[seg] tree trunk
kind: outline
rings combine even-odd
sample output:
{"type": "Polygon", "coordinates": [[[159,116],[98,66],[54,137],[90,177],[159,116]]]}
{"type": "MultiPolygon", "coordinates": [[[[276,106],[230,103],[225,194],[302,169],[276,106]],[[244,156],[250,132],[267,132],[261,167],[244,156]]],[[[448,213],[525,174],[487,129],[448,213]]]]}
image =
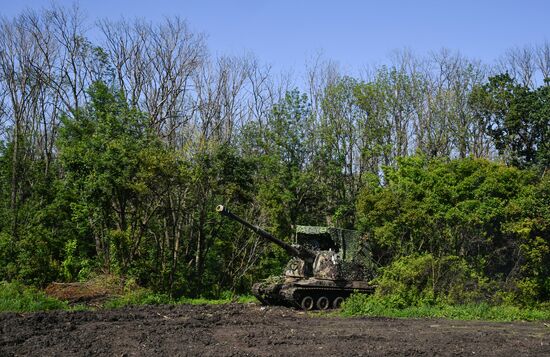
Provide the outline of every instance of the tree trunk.
{"type": "Polygon", "coordinates": [[[12,221],[12,241],[18,241],[18,204],[17,200],[18,184],[18,173],[19,165],[18,161],[19,153],[19,143],[20,127],[20,123],[18,119],[16,121],[14,131],[13,153],[12,160],[11,194],[10,207],[12,211],[13,216],[12,221]]]}

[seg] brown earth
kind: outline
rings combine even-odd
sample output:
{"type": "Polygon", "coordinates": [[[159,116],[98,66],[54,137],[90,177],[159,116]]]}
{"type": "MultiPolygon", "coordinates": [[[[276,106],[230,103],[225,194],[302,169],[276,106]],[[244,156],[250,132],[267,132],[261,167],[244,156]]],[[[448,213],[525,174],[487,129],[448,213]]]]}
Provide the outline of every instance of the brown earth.
{"type": "MultiPolygon", "coordinates": [[[[66,301],[71,305],[79,304],[91,307],[101,307],[103,303],[113,297],[122,295],[124,291],[124,286],[125,282],[115,275],[103,274],[85,282],[65,283],[54,282],[48,285],[44,291],[47,295],[62,301],[66,301]]],[[[131,286],[131,288],[137,288],[137,286],[131,286]]]]}
{"type": "Polygon", "coordinates": [[[389,355],[409,356],[424,355],[503,356],[550,356],[550,328],[548,323],[503,323],[430,319],[349,318],[329,317],[278,307],[261,307],[257,305],[228,304],[215,306],[181,305],[177,306],[139,307],[110,310],[71,312],[64,311],[22,314],[6,313],[0,315],[0,356],[93,356],[97,355],[112,356],[199,356],[297,356],[328,355],[332,356],[389,355]]]}

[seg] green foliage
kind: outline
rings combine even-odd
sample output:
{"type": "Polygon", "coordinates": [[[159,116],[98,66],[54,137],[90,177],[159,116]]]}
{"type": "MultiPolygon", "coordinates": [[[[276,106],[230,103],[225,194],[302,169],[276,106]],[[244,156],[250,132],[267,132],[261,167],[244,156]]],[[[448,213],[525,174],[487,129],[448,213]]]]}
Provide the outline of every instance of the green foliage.
{"type": "Polygon", "coordinates": [[[419,305],[403,307],[397,306],[390,300],[379,296],[359,294],[353,294],[343,302],[341,314],[344,316],[352,316],[356,317],[361,316],[406,318],[441,318],[461,320],[484,320],[507,321],[525,321],[550,320],[550,311],[544,306],[529,308],[521,308],[516,306],[506,305],[490,305],[484,302],[475,304],[453,305],[444,304],[428,305],[419,305]]]}
{"type": "Polygon", "coordinates": [[[518,302],[528,304],[548,299],[549,254],[548,213],[548,178],[540,180],[534,173],[482,160],[466,159],[447,162],[439,160],[428,160],[421,157],[401,158],[397,168],[386,168],[385,175],[387,182],[384,187],[367,187],[362,191],[358,200],[358,214],[361,228],[369,233],[375,249],[375,255],[385,265],[410,255],[432,256],[439,264],[446,258],[458,259],[466,268],[474,271],[480,278],[485,277],[507,291],[514,293],[518,302]]]}
{"type": "Polygon", "coordinates": [[[389,266],[382,269],[380,274],[373,282],[377,287],[375,294],[379,297],[383,297],[392,307],[401,308],[434,304],[440,302],[452,304],[463,304],[479,302],[488,298],[489,286],[487,279],[481,276],[470,267],[464,258],[453,256],[447,256],[435,258],[430,254],[406,256],[394,260],[389,266]]]}
{"type": "Polygon", "coordinates": [[[74,280],[82,281],[90,278],[94,267],[93,261],[89,258],[82,256],[78,249],[78,241],[75,239],[71,239],[66,242],[64,252],[64,258],[61,263],[62,273],[66,281],[76,281],[74,280]]]}
{"type": "Polygon", "coordinates": [[[257,302],[255,297],[248,295],[239,296],[230,291],[224,291],[216,298],[208,298],[202,297],[196,298],[182,297],[178,299],[175,299],[165,294],[155,293],[148,289],[144,288],[139,288],[127,291],[124,295],[110,300],[105,303],[102,307],[109,308],[119,308],[127,306],[152,305],[167,304],[182,304],[205,305],[203,304],[214,305],[227,304],[232,302],[243,303],[250,303],[257,302]]]}
{"type": "Polygon", "coordinates": [[[103,308],[119,308],[127,306],[150,305],[156,305],[173,303],[173,299],[168,296],[169,295],[163,294],[155,293],[148,289],[143,288],[139,288],[134,290],[126,292],[124,295],[110,300],[104,303],[103,308]]]}
{"type": "MultiPolygon", "coordinates": [[[[355,221],[355,212],[353,205],[361,180],[356,174],[357,168],[361,166],[366,156],[361,152],[361,164],[357,164],[355,149],[360,141],[365,138],[362,125],[372,123],[369,115],[369,120],[365,120],[366,113],[358,104],[356,89],[359,85],[358,81],[350,77],[343,77],[328,86],[325,90],[321,105],[323,113],[319,119],[319,123],[314,133],[317,138],[318,146],[314,151],[313,157],[316,176],[316,185],[319,193],[324,198],[319,211],[333,224],[345,228],[353,228],[355,221]]],[[[375,138],[374,130],[368,134],[368,139],[375,138]]],[[[364,146],[370,145],[365,141],[364,146]]]]}
{"type": "Polygon", "coordinates": [[[514,165],[525,167],[533,165],[537,166],[543,170],[548,169],[550,162],[550,86],[545,85],[533,90],[519,84],[506,73],[489,78],[488,83],[474,88],[470,96],[470,104],[488,128],[496,146],[502,156],[514,165]]]}
{"type": "Polygon", "coordinates": [[[67,303],[47,296],[42,292],[32,287],[28,287],[18,282],[13,282],[9,283],[1,280],[0,285],[0,312],[26,312],[41,311],[63,309],[67,309],[68,307],[67,303]]]}
{"type": "MultiPolygon", "coordinates": [[[[226,291],[248,292],[252,283],[272,274],[279,274],[288,257],[281,249],[263,243],[251,233],[213,212],[219,203],[288,242],[296,224],[360,228],[370,237],[378,265],[384,266],[379,283],[403,305],[440,300],[457,302],[475,300],[489,291],[498,290],[491,298],[526,305],[550,299],[550,176],[547,168],[550,161],[550,81],[538,88],[526,87],[506,73],[485,79],[486,67],[445,50],[432,55],[424,66],[407,51],[395,55],[393,65],[374,68],[368,82],[339,74],[332,65],[315,63],[308,75],[308,89],[278,92],[286,87],[257,62],[242,58],[209,58],[201,36],[189,32],[183,22],[168,19],[158,26],[120,26],[108,23],[107,37],[128,36],[128,46],[155,53],[155,58],[119,63],[121,46],[99,47],[80,32],[86,25],[77,21],[66,36],[50,25],[51,9],[3,20],[0,90],[0,279],[43,287],[53,281],[85,280],[96,274],[113,273],[151,290],[127,299],[139,301],[158,295],[217,298],[226,291]],[[54,65],[71,58],[69,74],[65,65],[54,65]],[[498,161],[466,159],[469,155],[498,161]]],[[[54,7],[59,19],[71,19],[71,10],[54,7]]],[[[528,84],[537,74],[519,70],[528,84]]],[[[517,70],[514,55],[510,52],[511,70],[517,70]]]]}
{"type": "MultiPolygon", "coordinates": [[[[268,116],[266,126],[262,128],[252,122],[244,128],[241,139],[245,157],[249,155],[255,159],[255,170],[250,177],[254,183],[255,201],[260,207],[262,215],[264,228],[280,238],[288,240],[292,235],[292,226],[298,224],[317,224],[324,220],[323,209],[324,195],[319,186],[319,175],[315,168],[315,145],[314,118],[308,97],[296,90],[285,93],[285,97],[273,107],[268,116]]],[[[248,279],[247,285],[273,274],[280,274],[283,266],[289,258],[281,249],[269,244],[266,251],[252,269],[248,279]]],[[[239,227],[232,222],[224,223],[232,228],[239,227]]],[[[252,221],[257,222],[257,218],[253,216],[252,221]]]]}
{"type": "MultiPolygon", "coordinates": [[[[168,134],[158,126],[159,113],[142,113],[119,91],[105,82],[95,82],[88,90],[88,102],[64,116],[50,158],[33,151],[33,134],[21,133],[16,150],[13,140],[0,143],[0,277],[42,287],[53,281],[85,280],[95,273],[112,272],[148,288],[125,297],[112,305],[171,301],[167,296],[216,299],[227,291],[238,293],[249,291],[251,284],[269,275],[279,275],[288,257],[282,250],[265,243],[242,227],[219,216],[213,207],[226,202],[237,214],[288,241],[296,224],[327,225],[359,229],[368,234],[378,265],[384,267],[378,274],[379,296],[402,308],[438,303],[469,303],[483,300],[528,306],[550,299],[550,177],[545,171],[548,159],[548,86],[537,89],[524,88],[506,76],[498,76],[471,92],[470,106],[483,131],[480,149],[488,144],[489,138],[509,165],[480,159],[449,160],[454,154],[464,158],[470,151],[465,143],[448,146],[461,114],[469,124],[470,113],[433,112],[425,123],[430,133],[418,133],[416,149],[427,156],[410,156],[410,120],[425,103],[419,92],[425,90],[426,79],[394,67],[380,69],[372,82],[364,83],[349,77],[336,78],[314,97],[315,109],[307,96],[296,89],[287,93],[257,121],[247,121],[226,136],[217,129],[176,128],[168,134]]],[[[446,105],[456,93],[450,89],[437,92],[428,106],[446,105]]],[[[107,66],[108,56],[100,49],[90,49],[107,66]]]]}
{"type": "Polygon", "coordinates": [[[267,210],[275,232],[287,237],[291,235],[290,227],[300,222],[305,225],[315,216],[301,209],[304,205],[311,206],[317,203],[317,195],[315,183],[316,173],[312,170],[313,140],[312,130],[313,120],[307,96],[296,91],[287,92],[285,98],[273,107],[268,120],[268,127],[264,134],[266,138],[260,141],[261,148],[264,153],[259,160],[258,199],[267,210]]]}
{"type": "Polygon", "coordinates": [[[74,279],[78,274],[78,270],[86,267],[87,257],[73,256],[77,245],[94,244],[97,256],[105,269],[125,274],[143,265],[140,247],[148,240],[147,233],[160,204],[159,191],[164,189],[158,184],[177,179],[176,160],[149,131],[146,116],[128,107],[124,98],[101,82],[96,82],[89,90],[91,104],[75,114],[74,118],[66,117],[59,142],[62,163],[66,173],[64,185],[74,198],[71,203],[72,221],[81,228],[78,242],[71,243],[65,248],[64,273],[68,279],[74,279]]]}
{"type": "MultiPolygon", "coordinates": [[[[20,176],[15,192],[11,192],[10,182],[13,168],[10,162],[13,158],[13,147],[10,143],[7,147],[0,147],[0,244],[2,248],[0,252],[0,276],[8,280],[18,280],[26,284],[32,284],[42,286],[59,277],[60,273],[60,263],[62,259],[64,240],[72,231],[68,217],[66,207],[60,207],[57,197],[58,182],[54,177],[57,167],[57,163],[48,163],[43,159],[30,160],[29,158],[18,160],[17,169],[20,176]],[[11,198],[15,198],[16,204],[12,206],[11,198]],[[10,192],[15,196],[10,198],[10,192]]],[[[24,140],[21,145],[26,144],[24,140]]]]}

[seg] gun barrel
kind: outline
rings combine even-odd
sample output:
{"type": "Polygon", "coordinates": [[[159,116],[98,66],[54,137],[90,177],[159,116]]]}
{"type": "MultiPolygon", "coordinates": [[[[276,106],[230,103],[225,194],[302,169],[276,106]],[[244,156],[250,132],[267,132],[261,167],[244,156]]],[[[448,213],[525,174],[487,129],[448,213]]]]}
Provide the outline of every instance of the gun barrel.
{"type": "Polygon", "coordinates": [[[275,237],[271,234],[267,232],[259,227],[252,224],[244,220],[230,211],[222,205],[219,205],[216,207],[216,211],[225,216],[240,223],[250,229],[263,238],[268,240],[284,249],[289,255],[298,257],[302,259],[310,261],[314,259],[315,255],[311,252],[307,250],[303,249],[299,249],[275,237]]]}

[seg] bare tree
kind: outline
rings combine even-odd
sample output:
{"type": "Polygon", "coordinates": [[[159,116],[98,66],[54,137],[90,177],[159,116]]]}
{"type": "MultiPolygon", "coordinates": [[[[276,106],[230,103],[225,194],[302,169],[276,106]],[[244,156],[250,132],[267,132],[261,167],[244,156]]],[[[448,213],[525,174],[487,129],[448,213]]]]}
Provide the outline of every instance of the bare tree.
{"type": "MultiPolygon", "coordinates": [[[[536,63],[537,67],[541,74],[543,80],[550,78],[550,42],[546,41],[536,47],[536,63]]],[[[548,81],[545,85],[550,85],[548,81]]]]}
{"type": "Polygon", "coordinates": [[[35,73],[37,79],[40,83],[39,95],[37,99],[38,103],[37,110],[35,114],[35,135],[33,135],[33,145],[36,150],[40,152],[40,156],[45,160],[45,173],[47,176],[51,162],[54,160],[55,142],[59,125],[60,116],[62,112],[69,112],[70,108],[64,106],[56,84],[58,79],[63,75],[59,73],[60,61],[64,54],[64,49],[58,41],[54,38],[53,31],[49,22],[47,13],[28,12],[23,14],[25,21],[25,27],[35,44],[38,53],[37,60],[31,64],[35,73]]]}
{"type": "Polygon", "coordinates": [[[38,105],[37,100],[41,87],[32,64],[38,62],[39,52],[33,39],[26,29],[26,18],[22,15],[11,21],[3,19],[0,24],[0,87],[0,93],[4,93],[7,99],[4,103],[3,112],[6,117],[5,122],[11,133],[8,137],[12,144],[11,181],[10,207],[13,213],[12,224],[12,237],[17,240],[18,232],[18,216],[19,196],[21,184],[21,178],[23,174],[21,162],[27,148],[24,143],[27,135],[32,129],[34,125],[33,121],[38,105]]]}
{"type": "Polygon", "coordinates": [[[60,56],[55,62],[51,61],[55,68],[55,76],[50,76],[49,79],[51,84],[55,89],[69,112],[73,112],[79,109],[87,100],[86,90],[92,82],[92,76],[89,68],[88,61],[92,58],[93,46],[87,39],[85,35],[85,18],[76,3],[72,8],[53,7],[45,12],[46,21],[50,24],[52,35],[55,40],[62,49],[60,56]]]}
{"type": "Polygon", "coordinates": [[[306,65],[306,78],[307,92],[312,104],[312,110],[317,119],[322,116],[322,102],[325,95],[326,88],[337,83],[341,76],[338,66],[335,62],[325,59],[321,53],[317,53],[306,65]]]}
{"type": "Polygon", "coordinates": [[[249,96],[248,99],[248,118],[247,122],[258,122],[261,128],[265,124],[265,120],[274,103],[275,103],[273,96],[273,82],[271,76],[271,66],[262,67],[257,59],[251,57],[248,59],[247,74],[247,82],[246,89],[249,96]]]}
{"type": "Polygon", "coordinates": [[[503,56],[498,60],[497,70],[502,73],[507,72],[520,83],[530,88],[534,88],[536,79],[535,77],[536,71],[536,57],[534,49],[532,46],[527,45],[523,47],[517,47],[507,50],[503,56]]]}
{"type": "Polygon", "coordinates": [[[155,28],[149,25],[141,24],[136,27],[147,45],[145,52],[148,65],[144,70],[146,78],[143,87],[144,109],[150,115],[153,127],[171,143],[175,138],[174,134],[176,129],[191,118],[185,114],[186,97],[189,91],[190,80],[192,75],[199,68],[204,59],[205,49],[202,35],[196,35],[190,32],[185,22],[178,18],[164,20],[162,24],[155,28]]]}
{"type": "Polygon", "coordinates": [[[166,19],[158,26],[142,21],[130,23],[125,21],[113,22],[104,19],[97,23],[105,38],[104,46],[107,50],[107,55],[113,66],[117,85],[132,105],[149,114],[153,128],[173,146],[176,141],[176,131],[187,124],[194,112],[191,96],[193,91],[191,78],[201,67],[206,57],[206,49],[203,35],[191,32],[185,21],[177,17],[166,19]]]}
{"type": "Polygon", "coordinates": [[[484,124],[477,121],[470,108],[468,102],[469,94],[475,86],[481,85],[486,78],[486,71],[480,62],[468,60],[459,53],[452,53],[447,50],[441,50],[440,52],[433,54],[432,60],[438,73],[437,82],[437,92],[436,97],[443,101],[445,108],[443,108],[445,120],[448,125],[448,134],[450,134],[451,156],[458,156],[463,158],[469,155],[488,157],[487,144],[489,140],[484,124]]]}

